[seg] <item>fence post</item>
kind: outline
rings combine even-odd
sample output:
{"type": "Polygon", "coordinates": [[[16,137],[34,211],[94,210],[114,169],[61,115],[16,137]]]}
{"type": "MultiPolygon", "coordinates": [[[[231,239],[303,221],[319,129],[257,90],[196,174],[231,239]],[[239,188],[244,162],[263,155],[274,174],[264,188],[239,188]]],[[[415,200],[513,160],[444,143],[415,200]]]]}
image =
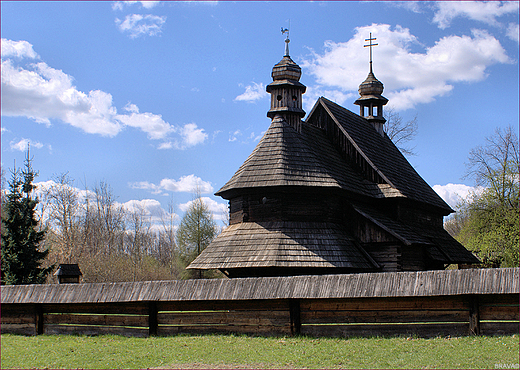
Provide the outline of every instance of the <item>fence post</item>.
{"type": "Polygon", "coordinates": [[[479,300],[478,295],[470,295],[469,298],[469,304],[470,308],[469,315],[469,334],[472,335],[480,335],[480,328],[479,305],[479,300]]]}
{"type": "Polygon", "coordinates": [[[290,322],[291,335],[299,335],[301,330],[301,326],[300,305],[300,301],[297,299],[289,299],[290,322]]]}
{"type": "Polygon", "coordinates": [[[44,322],[43,309],[42,304],[35,304],[35,334],[38,335],[42,335],[44,332],[44,322]]]}
{"type": "Polygon", "coordinates": [[[157,305],[155,301],[149,301],[148,303],[149,317],[149,336],[156,336],[158,331],[158,317],[157,305]]]}

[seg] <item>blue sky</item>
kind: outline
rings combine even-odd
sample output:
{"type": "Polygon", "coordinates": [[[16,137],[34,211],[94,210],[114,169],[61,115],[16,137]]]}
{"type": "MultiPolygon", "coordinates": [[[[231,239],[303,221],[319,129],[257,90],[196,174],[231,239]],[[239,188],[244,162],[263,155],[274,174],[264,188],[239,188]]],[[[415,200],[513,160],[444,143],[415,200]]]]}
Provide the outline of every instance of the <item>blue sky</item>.
{"type": "Polygon", "coordinates": [[[309,113],[318,96],[324,96],[357,113],[357,87],[368,74],[368,49],[362,46],[371,31],[379,45],[374,48],[374,73],[385,85],[384,94],[393,108],[407,121],[417,115],[419,131],[412,144],[417,155],[408,158],[422,177],[453,205],[456,191],[463,197],[474,183],[463,177],[469,151],[500,127],[512,126],[518,131],[519,113],[519,2],[142,2],[1,2],[2,72],[2,169],[22,163],[28,142],[39,174],[37,181],[49,184],[55,175],[67,172],[80,190],[103,181],[109,184],[122,205],[140,204],[153,214],[165,212],[172,197],[181,217],[197,184],[218,219],[228,203],[213,194],[230,178],[254,148],[271,122],[266,116],[270,101],[264,87],[271,82],[271,68],[283,57],[285,36],[279,30],[290,26],[290,55],[303,68],[301,82],[307,86],[303,108],[309,113]]]}

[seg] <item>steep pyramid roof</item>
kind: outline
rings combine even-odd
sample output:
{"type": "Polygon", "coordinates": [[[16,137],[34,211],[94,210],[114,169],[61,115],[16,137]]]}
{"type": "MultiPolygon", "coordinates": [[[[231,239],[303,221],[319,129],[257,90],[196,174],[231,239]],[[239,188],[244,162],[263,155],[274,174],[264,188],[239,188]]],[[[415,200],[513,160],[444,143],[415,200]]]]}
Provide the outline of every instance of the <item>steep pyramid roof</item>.
{"type": "Polygon", "coordinates": [[[251,154],[234,175],[216,194],[227,199],[237,190],[259,187],[286,186],[316,186],[343,189],[366,195],[370,194],[363,184],[365,180],[347,164],[330,143],[321,129],[308,125],[302,125],[302,130],[300,134],[280,117],[276,117],[265,134],[251,154]]]}

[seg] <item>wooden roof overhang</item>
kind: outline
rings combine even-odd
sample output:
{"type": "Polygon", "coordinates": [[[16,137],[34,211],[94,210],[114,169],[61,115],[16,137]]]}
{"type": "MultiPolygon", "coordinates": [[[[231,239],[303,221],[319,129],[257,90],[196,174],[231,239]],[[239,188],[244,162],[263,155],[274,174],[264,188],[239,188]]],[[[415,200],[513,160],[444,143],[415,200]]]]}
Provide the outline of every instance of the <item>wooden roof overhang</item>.
{"type": "Polygon", "coordinates": [[[290,86],[298,89],[302,91],[302,95],[306,90],[306,86],[299,82],[299,81],[288,79],[284,79],[282,80],[275,80],[268,85],[266,87],[266,91],[270,93],[272,90],[280,86],[290,86]]]}
{"type": "Polygon", "coordinates": [[[228,226],[187,268],[191,269],[216,269],[225,270],[247,268],[266,268],[317,269],[326,269],[350,271],[373,271],[379,269],[378,264],[358,244],[346,231],[344,227],[338,224],[321,222],[244,222],[228,226]]]}
{"type": "Polygon", "coordinates": [[[481,294],[519,294],[519,268],[500,268],[498,269],[475,269],[405,272],[365,273],[353,274],[225,279],[207,279],[131,282],[107,283],[63,284],[10,285],[1,285],[1,304],[23,304],[100,303],[119,302],[230,300],[293,299],[310,299],[408,297],[481,294]]]}
{"type": "Polygon", "coordinates": [[[407,223],[406,225],[367,205],[355,204],[352,206],[357,213],[377,226],[398,240],[406,246],[419,245],[425,246],[427,251],[432,259],[446,264],[479,263],[479,259],[457,241],[442,227],[434,227],[416,223],[407,223]]]}

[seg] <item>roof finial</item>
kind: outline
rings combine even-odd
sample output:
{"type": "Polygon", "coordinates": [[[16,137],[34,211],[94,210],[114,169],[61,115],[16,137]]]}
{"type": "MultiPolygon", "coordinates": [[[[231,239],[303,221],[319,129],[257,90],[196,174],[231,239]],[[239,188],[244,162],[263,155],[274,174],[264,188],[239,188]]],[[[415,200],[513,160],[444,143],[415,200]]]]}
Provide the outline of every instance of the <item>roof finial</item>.
{"type": "Polygon", "coordinates": [[[369,41],[369,43],[368,45],[364,45],[364,47],[370,47],[370,73],[372,73],[372,48],[373,46],[377,46],[379,44],[374,44],[371,42],[376,40],[376,38],[372,38],[372,34],[370,33],[369,39],[365,39],[365,41],[369,41]]]}
{"type": "MultiPolygon", "coordinates": [[[[289,41],[290,43],[289,34],[289,29],[281,27],[281,30],[282,34],[288,34],[286,35],[285,44],[285,55],[283,56],[289,56],[289,41]]],[[[289,28],[290,28],[290,22],[289,24],[289,28]]]]}

